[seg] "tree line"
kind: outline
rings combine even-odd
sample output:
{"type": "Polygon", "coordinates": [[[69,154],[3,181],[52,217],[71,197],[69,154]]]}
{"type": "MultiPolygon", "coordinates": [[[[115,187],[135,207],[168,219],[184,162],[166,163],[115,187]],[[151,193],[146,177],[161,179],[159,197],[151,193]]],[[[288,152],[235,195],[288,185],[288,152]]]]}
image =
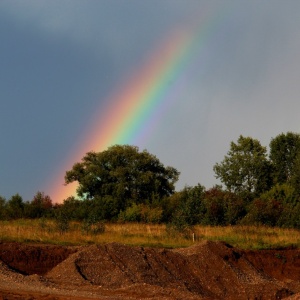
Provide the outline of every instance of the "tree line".
{"type": "Polygon", "coordinates": [[[101,221],[125,222],[165,223],[181,230],[196,224],[225,226],[238,224],[275,226],[300,228],[300,135],[292,132],[286,132],[272,138],[269,145],[269,152],[256,138],[240,136],[236,142],[231,141],[229,150],[222,161],[215,164],[213,168],[216,177],[222,183],[207,189],[199,183],[195,186],[185,186],[181,191],[175,191],[175,186],[180,174],[175,168],[163,165],[158,158],[145,150],[141,151],[136,146],[124,145],[115,145],[102,152],[89,152],[66,173],[65,178],[66,185],[75,181],[79,183],[76,197],[69,197],[61,204],[54,204],[50,198],[42,192],[38,192],[31,201],[24,202],[19,193],[7,200],[0,196],[0,219],[5,220],[21,218],[52,218],[63,221],[77,220],[86,222],[90,224],[101,221]]]}

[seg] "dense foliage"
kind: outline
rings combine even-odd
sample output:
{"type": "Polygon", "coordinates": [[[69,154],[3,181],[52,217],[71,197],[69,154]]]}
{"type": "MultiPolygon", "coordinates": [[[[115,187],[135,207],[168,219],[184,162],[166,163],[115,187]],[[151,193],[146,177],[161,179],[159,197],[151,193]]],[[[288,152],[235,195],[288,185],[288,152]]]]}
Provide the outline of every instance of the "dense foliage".
{"type": "Polygon", "coordinates": [[[138,147],[126,145],[115,145],[102,152],[97,153],[93,152],[87,153],[80,163],[76,163],[71,170],[66,173],[65,180],[67,184],[76,181],[80,184],[77,191],[79,196],[89,199],[100,199],[97,201],[112,202],[112,205],[116,206],[117,211],[125,209],[133,203],[138,204],[144,203],[145,201],[152,202],[156,199],[160,199],[164,197],[173,194],[175,188],[174,185],[178,179],[179,173],[175,168],[169,167],[165,167],[156,157],[145,150],[140,153],[138,147]]]}
{"type": "Polygon", "coordinates": [[[240,136],[236,142],[231,142],[229,150],[222,161],[215,164],[214,169],[216,176],[225,186],[215,186],[209,189],[199,184],[193,187],[187,186],[180,191],[175,192],[174,187],[180,173],[174,168],[164,166],[156,157],[145,150],[140,152],[136,146],[122,145],[116,145],[100,153],[88,152],[81,162],[75,164],[71,170],[67,171],[65,178],[67,184],[77,180],[79,184],[78,192],[79,198],[70,197],[61,204],[53,204],[50,197],[41,192],[37,193],[31,201],[24,202],[18,193],[7,200],[0,196],[0,220],[8,220],[22,218],[52,218],[56,219],[62,231],[66,229],[70,220],[79,220],[90,226],[100,221],[137,222],[152,223],[165,223],[178,230],[184,231],[191,226],[198,224],[220,226],[241,224],[254,225],[262,225],[300,228],[300,134],[289,132],[280,134],[271,140],[268,155],[267,148],[262,146],[259,141],[250,137],[240,136]]]}
{"type": "Polygon", "coordinates": [[[216,177],[220,179],[222,183],[224,183],[227,189],[246,199],[252,199],[271,186],[271,166],[267,158],[267,152],[266,147],[261,146],[260,142],[250,137],[246,137],[240,136],[237,143],[231,142],[230,150],[221,163],[217,163],[214,167],[216,177]]]}

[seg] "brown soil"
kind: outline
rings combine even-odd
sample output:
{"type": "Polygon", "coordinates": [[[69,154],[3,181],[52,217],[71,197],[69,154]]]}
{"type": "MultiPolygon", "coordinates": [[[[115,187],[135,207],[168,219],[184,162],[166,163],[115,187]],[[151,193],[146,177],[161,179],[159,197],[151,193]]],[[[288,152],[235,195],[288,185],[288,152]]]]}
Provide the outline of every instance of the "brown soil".
{"type": "Polygon", "coordinates": [[[236,249],[224,243],[207,241],[188,248],[172,250],[154,248],[132,247],[119,244],[94,245],[81,247],[68,247],[48,245],[32,245],[13,243],[0,243],[0,299],[6,300],[23,299],[32,300],[39,299],[50,300],[117,299],[160,299],[164,300],[183,299],[269,299],[300,299],[300,249],[248,251],[236,249]]]}

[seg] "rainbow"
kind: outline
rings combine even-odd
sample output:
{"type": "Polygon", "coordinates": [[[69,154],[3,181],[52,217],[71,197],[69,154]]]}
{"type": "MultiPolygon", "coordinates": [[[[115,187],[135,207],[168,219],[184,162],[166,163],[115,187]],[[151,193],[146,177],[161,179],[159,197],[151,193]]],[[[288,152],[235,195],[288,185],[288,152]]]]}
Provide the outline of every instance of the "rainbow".
{"type": "Polygon", "coordinates": [[[164,114],[172,103],[174,96],[182,86],[180,82],[181,75],[192,65],[194,59],[199,55],[199,51],[208,33],[216,23],[213,19],[218,19],[217,15],[215,18],[211,18],[207,21],[205,17],[200,18],[202,21],[200,25],[194,26],[188,30],[175,30],[162,42],[153,53],[130,77],[127,81],[123,84],[104,102],[109,104],[100,109],[101,113],[94,116],[93,120],[86,133],[79,142],[75,152],[70,155],[66,163],[58,171],[55,175],[50,185],[48,194],[54,202],[61,202],[70,196],[76,196],[76,183],[64,186],[64,176],[66,171],[71,169],[74,163],[80,161],[83,156],[89,151],[102,151],[115,144],[135,144],[145,139],[152,134],[155,129],[156,120],[164,114]]]}

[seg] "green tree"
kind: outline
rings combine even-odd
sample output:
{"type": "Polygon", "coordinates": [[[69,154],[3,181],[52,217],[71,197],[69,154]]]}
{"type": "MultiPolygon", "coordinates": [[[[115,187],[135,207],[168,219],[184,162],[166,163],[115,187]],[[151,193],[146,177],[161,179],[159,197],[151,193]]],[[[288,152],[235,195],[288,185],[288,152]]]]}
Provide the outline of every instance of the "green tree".
{"type": "Polygon", "coordinates": [[[271,185],[271,166],[267,159],[266,148],[261,145],[259,141],[250,137],[244,137],[241,135],[238,139],[237,143],[231,142],[229,151],[222,162],[215,164],[214,168],[213,168],[217,178],[225,185],[228,190],[235,193],[245,199],[250,200],[264,191],[268,190],[271,185]]]}
{"type": "Polygon", "coordinates": [[[238,221],[244,217],[246,213],[244,201],[239,197],[235,194],[231,192],[222,190],[219,186],[215,186],[205,192],[205,197],[204,201],[205,205],[205,214],[202,223],[209,225],[235,225],[238,221]]]}
{"type": "Polygon", "coordinates": [[[283,184],[277,184],[273,186],[270,190],[265,192],[260,195],[260,199],[265,200],[269,200],[273,199],[279,201],[283,204],[291,204],[295,206],[298,202],[296,197],[295,196],[295,189],[290,185],[285,183],[283,184]]]}
{"type": "Polygon", "coordinates": [[[9,218],[12,219],[18,219],[24,217],[24,207],[25,205],[22,198],[19,194],[16,194],[12,196],[7,203],[7,213],[9,218]]]}
{"type": "Polygon", "coordinates": [[[253,225],[259,225],[276,226],[281,217],[282,213],[283,213],[284,207],[280,201],[273,199],[268,199],[264,200],[260,199],[255,199],[250,205],[249,210],[247,214],[243,220],[241,222],[242,224],[253,225]]]}
{"type": "Polygon", "coordinates": [[[51,198],[47,195],[46,195],[42,192],[38,191],[31,202],[30,203],[26,205],[26,211],[27,209],[26,215],[31,218],[39,218],[43,217],[50,216],[51,210],[53,206],[51,198]]]}
{"type": "Polygon", "coordinates": [[[299,222],[300,224],[299,215],[299,199],[293,186],[287,183],[279,184],[277,183],[268,191],[260,195],[260,200],[263,206],[257,210],[252,211],[253,207],[249,210],[250,217],[255,215],[265,221],[262,223],[269,225],[274,225],[284,227],[295,227],[299,228],[299,222]]]}
{"type": "Polygon", "coordinates": [[[222,191],[218,188],[213,187],[207,191],[206,190],[204,202],[205,206],[205,213],[203,219],[201,223],[207,225],[225,225],[225,221],[224,200],[224,195],[222,191]]]}
{"type": "Polygon", "coordinates": [[[79,185],[77,192],[80,197],[87,199],[92,199],[97,198],[100,203],[104,198],[111,200],[106,205],[113,204],[117,212],[126,208],[133,203],[139,204],[148,201],[153,201],[150,199],[161,199],[165,196],[171,195],[174,191],[174,184],[178,179],[179,173],[175,168],[169,167],[165,167],[156,157],[145,150],[140,153],[138,147],[127,145],[115,145],[102,152],[97,153],[93,152],[89,152],[83,157],[82,162],[76,163],[71,170],[66,172],[65,180],[66,184],[76,181],[78,181],[79,185]]]}
{"type": "Polygon", "coordinates": [[[110,195],[105,195],[107,196],[96,196],[92,199],[90,201],[92,205],[91,207],[93,211],[92,215],[94,215],[97,220],[111,220],[115,221],[117,218],[121,208],[120,207],[122,203],[122,200],[117,198],[110,195]]]}
{"type": "Polygon", "coordinates": [[[295,193],[294,193],[298,200],[300,199],[300,152],[299,152],[295,159],[293,166],[292,172],[291,179],[290,181],[292,186],[294,189],[295,193]]]}
{"type": "Polygon", "coordinates": [[[205,188],[199,184],[193,187],[186,186],[183,190],[173,195],[172,198],[174,197],[177,204],[172,216],[172,223],[179,229],[184,227],[201,223],[205,210],[203,199],[204,199],[205,188]]]}
{"type": "Polygon", "coordinates": [[[65,201],[61,204],[56,204],[56,206],[54,206],[55,210],[55,214],[56,216],[60,214],[68,217],[69,220],[76,220],[81,221],[89,217],[89,214],[94,213],[95,213],[95,209],[92,205],[92,200],[88,200],[84,201],[78,199],[74,199],[76,198],[72,196],[64,200],[65,201]]]}
{"type": "Polygon", "coordinates": [[[286,134],[282,133],[271,140],[270,145],[270,153],[269,157],[274,169],[274,173],[273,177],[275,182],[280,184],[283,183],[290,182],[293,176],[293,171],[295,171],[295,166],[296,160],[299,155],[300,151],[300,135],[296,133],[291,132],[287,132],[286,134]]]}
{"type": "Polygon", "coordinates": [[[283,210],[279,219],[277,223],[277,226],[292,228],[296,228],[299,229],[300,227],[300,217],[299,219],[300,213],[300,204],[299,201],[296,205],[290,204],[285,204],[283,208],[283,210]]]}
{"type": "Polygon", "coordinates": [[[1,220],[5,219],[7,214],[6,211],[6,199],[4,197],[0,196],[0,220],[1,220]]]}

